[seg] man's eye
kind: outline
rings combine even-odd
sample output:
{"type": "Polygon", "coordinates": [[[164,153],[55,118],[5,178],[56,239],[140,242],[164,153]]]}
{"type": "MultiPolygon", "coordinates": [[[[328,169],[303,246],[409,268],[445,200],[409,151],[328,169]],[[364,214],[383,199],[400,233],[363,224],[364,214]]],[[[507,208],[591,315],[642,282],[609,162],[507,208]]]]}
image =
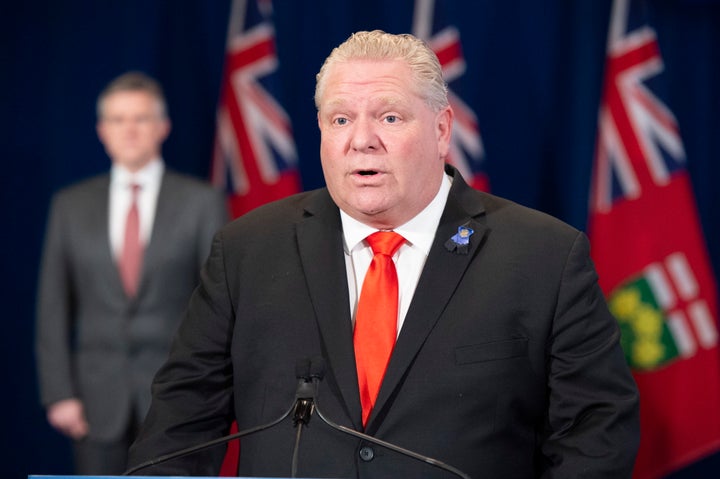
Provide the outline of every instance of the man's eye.
{"type": "Polygon", "coordinates": [[[346,125],[348,121],[347,118],[342,118],[342,117],[340,118],[336,118],[334,121],[336,125],[341,125],[339,126],[346,125]]]}
{"type": "Polygon", "coordinates": [[[388,123],[394,123],[399,119],[394,115],[389,115],[385,117],[385,121],[388,123]]]}

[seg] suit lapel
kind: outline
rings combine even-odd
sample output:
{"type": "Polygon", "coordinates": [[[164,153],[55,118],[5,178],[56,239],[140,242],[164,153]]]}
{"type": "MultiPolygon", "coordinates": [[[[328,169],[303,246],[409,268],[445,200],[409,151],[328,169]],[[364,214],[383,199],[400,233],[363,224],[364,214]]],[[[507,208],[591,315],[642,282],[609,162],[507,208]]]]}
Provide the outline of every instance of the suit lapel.
{"type": "Polygon", "coordinates": [[[91,243],[101,249],[101,262],[99,266],[102,268],[102,276],[108,279],[108,290],[111,294],[125,297],[125,293],[123,288],[117,263],[112,252],[109,229],[109,217],[110,175],[103,175],[99,180],[93,192],[93,200],[88,202],[88,205],[81,205],[89,211],[87,225],[90,230],[88,233],[88,237],[96,239],[91,243]]]}
{"type": "Polygon", "coordinates": [[[373,420],[397,387],[435,325],[482,244],[487,228],[480,217],[484,211],[476,196],[471,202],[469,197],[478,194],[467,186],[456,172],[452,188],[427,260],[419,281],[383,381],[375,406],[368,423],[368,430],[375,429],[377,425],[373,426],[373,420]],[[459,226],[467,226],[475,231],[470,238],[467,254],[449,250],[445,245],[458,231],[459,226]]]}
{"type": "Polygon", "coordinates": [[[298,246],[312,302],[314,307],[328,366],[337,384],[348,415],[356,425],[361,416],[361,411],[352,339],[352,330],[341,223],[338,209],[332,202],[326,191],[314,196],[306,211],[311,215],[297,225],[298,246]]]}
{"type": "Polygon", "coordinates": [[[178,218],[174,213],[175,208],[182,204],[181,199],[177,197],[173,174],[166,169],[163,173],[157,199],[155,213],[153,220],[150,237],[144,252],[138,288],[138,293],[135,299],[140,297],[145,288],[145,284],[148,280],[149,272],[154,270],[154,263],[158,257],[158,249],[168,244],[172,240],[169,236],[173,234],[173,218],[178,218]]]}

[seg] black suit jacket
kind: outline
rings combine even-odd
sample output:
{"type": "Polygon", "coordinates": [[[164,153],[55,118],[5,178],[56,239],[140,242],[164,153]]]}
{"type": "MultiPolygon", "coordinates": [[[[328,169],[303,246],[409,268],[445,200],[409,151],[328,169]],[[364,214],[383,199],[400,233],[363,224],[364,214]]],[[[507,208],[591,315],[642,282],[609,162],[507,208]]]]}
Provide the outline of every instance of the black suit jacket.
{"type": "MultiPolygon", "coordinates": [[[[587,477],[629,478],[638,443],[638,395],[619,345],[619,331],[599,289],[584,234],[544,214],[469,188],[455,170],[447,169],[455,177],[447,204],[365,432],[447,463],[476,478],[587,477]],[[445,245],[462,224],[474,229],[466,254],[445,245]]],[[[281,415],[292,403],[296,389],[295,364],[300,359],[322,355],[329,365],[316,402],[324,415],[345,426],[361,430],[361,413],[352,341],[352,331],[339,211],[324,188],[295,196],[255,210],[220,230],[168,362],[155,378],[153,404],[140,437],[131,450],[130,465],[224,434],[234,418],[242,429],[267,422],[281,415]]],[[[315,418],[302,436],[298,476],[303,477],[453,477],[444,471],[374,446],[371,461],[360,458],[361,441],[335,431],[315,418]]],[[[289,476],[295,431],[289,419],[274,428],[241,439],[240,475],[252,476],[289,476]]],[[[222,454],[221,450],[186,457],[141,473],[188,474],[217,474],[222,454]]]]}

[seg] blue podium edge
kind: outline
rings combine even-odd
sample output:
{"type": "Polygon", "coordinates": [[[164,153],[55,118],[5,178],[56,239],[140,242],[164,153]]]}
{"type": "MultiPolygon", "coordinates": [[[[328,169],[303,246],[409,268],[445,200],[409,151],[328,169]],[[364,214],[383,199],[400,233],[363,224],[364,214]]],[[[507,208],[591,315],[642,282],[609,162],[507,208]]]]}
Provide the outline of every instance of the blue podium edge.
{"type": "MultiPolygon", "coordinates": [[[[81,475],[27,475],[28,479],[74,479],[78,478],[91,479],[118,479],[130,477],[137,479],[186,479],[187,476],[115,476],[117,475],[109,476],[105,476],[91,475],[93,476],[81,475]]],[[[241,476],[243,477],[235,477],[235,479],[290,479],[287,477],[265,478],[241,476]]],[[[217,476],[194,476],[193,479],[218,479],[217,476]]],[[[312,478],[304,478],[307,479],[314,479],[312,478]]]]}

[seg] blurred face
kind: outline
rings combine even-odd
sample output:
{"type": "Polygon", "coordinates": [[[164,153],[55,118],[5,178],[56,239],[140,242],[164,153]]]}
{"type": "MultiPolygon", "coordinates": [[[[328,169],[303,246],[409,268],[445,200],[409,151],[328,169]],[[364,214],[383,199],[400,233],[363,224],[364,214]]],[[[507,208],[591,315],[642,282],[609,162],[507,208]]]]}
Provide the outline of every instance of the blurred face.
{"type": "Polygon", "coordinates": [[[437,112],[433,111],[413,89],[411,68],[402,61],[394,60],[372,61],[358,60],[333,65],[327,73],[325,87],[319,100],[318,121],[321,134],[321,160],[326,183],[332,198],[341,209],[357,220],[379,229],[390,229],[401,225],[413,218],[429,204],[438,192],[443,175],[444,161],[448,153],[451,131],[452,111],[449,107],[437,112]]]}
{"type": "Polygon", "coordinates": [[[170,131],[170,122],[162,114],[160,102],[149,93],[142,91],[118,91],[107,96],[102,103],[102,115],[97,124],[98,135],[112,161],[125,167],[132,171],[137,171],[161,154],[161,146],[170,131]]]}

